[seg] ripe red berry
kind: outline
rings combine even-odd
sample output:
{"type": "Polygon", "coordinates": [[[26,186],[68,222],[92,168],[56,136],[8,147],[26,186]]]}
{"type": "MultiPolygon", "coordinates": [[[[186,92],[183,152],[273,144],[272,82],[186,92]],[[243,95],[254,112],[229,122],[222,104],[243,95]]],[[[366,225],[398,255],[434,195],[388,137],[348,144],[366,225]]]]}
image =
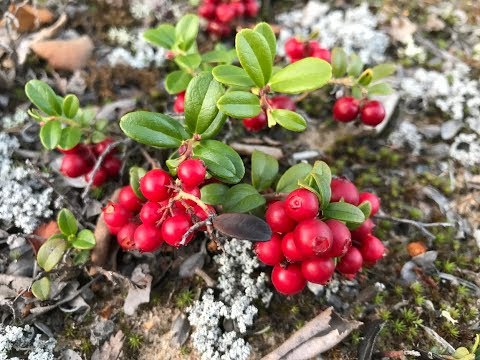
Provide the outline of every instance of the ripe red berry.
{"type": "Polygon", "coordinates": [[[303,276],[300,265],[296,264],[290,264],[285,267],[280,266],[282,265],[276,264],[272,270],[271,279],[274,286],[279,293],[286,295],[293,295],[302,291],[306,284],[306,280],[303,276]]]}
{"type": "Polygon", "coordinates": [[[370,234],[371,234],[375,226],[375,223],[369,218],[367,220],[354,230],[351,231],[352,239],[356,241],[361,242],[370,234]]]}
{"type": "Polygon", "coordinates": [[[293,191],[288,195],[285,201],[285,210],[288,216],[296,221],[300,221],[313,218],[316,216],[319,210],[319,202],[317,196],[313,193],[305,189],[301,188],[293,191]]]}
{"type": "Polygon", "coordinates": [[[235,2],[231,2],[230,5],[233,9],[235,13],[235,16],[240,17],[241,17],[244,15],[245,11],[245,5],[240,1],[233,1],[235,2]]]}
{"type": "Polygon", "coordinates": [[[206,173],[206,168],[202,161],[198,159],[187,159],[181,163],[178,167],[177,174],[178,178],[182,181],[182,183],[185,187],[192,188],[199,186],[204,180],[206,173]]]}
{"type": "Polygon", "coordinates": [[[380,207],[380,199],[375,194],[368,192],[363,192],[359,194],[359,204],[363,203],[363,202],[367,201],[370,203],[371,207],[371,211],[370,216],[374,216],[378,211],[380,207]]]}
{"type": "MultiPolygon", "coordinates": [[[[191,221],[190,217],[186,214],[179,214],[171,217],[164,221],[161,228],[163,238],[165,242],[174,247],[178,247],[181,241],[183,236],[189,229],[191,225],[191,221]]],[[[192,233],[187,239],[186,244],[194,237],[192,233]]]]}
{"type": "Polygon", "coordinates": [[[317,257],[315,258],[308,259],[302,262],[301,267],[302,273],[305,279],[310,282],[323,285],[327,283],[331,278],[335,270],[335,265],[334,261],[330,258],[319,258],[317,257]]]}
{"type": "Polygon", "coordinates": [[[330,63],[331,61],[331,52],[327,49],[319,47],[317,48],[315,48],[311,51],[310,56],[324,60],[330,63]]]}
{"type": "Polygon", "coordinates": [[[290,60],[294,59],[298,60],[304,57],[304,43],[296,38],[294,37],[289,39],[288,39],[285,44],[285,51],[290,60]]]}
{"type": "Polygon", "coordinates": [[[134,234],[134,237],[136,248],[142,252],[152,252],[158,249],[161,245],[163,241],[162,236],[161,230],[159,228],[149,224],[140,224],[137,228],[134,234]]]}
{"type": "Polygon", "coordinates": [[[247,0],[247,1],[245,4],[245,15],[248,17],[253,17],[257,16],[259,8],[259,6],[256,0],[247,0]]]}
{"type": "Polygon", "coordinates": [[[297,222],[287,216],[285,209],[285,203],[282,201],[276,201],[268,206],[265,216],[266,221],[269,225],[272,231],[280,233],[286,233],[294,230],[297,222]]]}
{"type": "Polygon", "coordinates": [[[216,214],[216,212],[214,208],[208,204],[207,207],[209,209],[210,213],[208,213],[199,206],[197,205],[196,204],[193,208],[195,214],[199,220],[199,221],[203,221],[207,219],[211,214],[216,214]]]}
{"type": "Polygon", "coordinates": [[[64,154],[72,154],[81,152],[82,147],[84,147],[84,145],[82,144],[77,144],[77,145],[70,149],[63,149],[59,146],[57,146],[57,150],[64,154]]]}
{"type": "Polygon", "coordinates": [[[282,95],[278,95],[273,97],[269,100],[271,107],[275,109],[284,109],[292,111],[296,111],[296,105],[295,103],[290,97],[282,95]]]}
{"type": "Polygon", "coordinates": [[[224,23],[230,23],[233,19],[235,16],[235,8],[231,6],[232,5],[226,3],[222,3],[217,6],[215,11],[217,19],[221,22],[224,23]]]}
{"type": "MultiPolygon", "coordinates": [[[[102,185],[106,182],[108,178],[108,174],[106,170],[102,167],[100,167],[96,172],[93,178],[92,184],[94,187],[98,187],[102,185]]],[[[91,173],[85,175],[85,179],[88,183],[90,181],[91,173]]]]}
{"type": "Polygon", "coordinates": [[[142,206],[141,200],[139,199],[135,193],[130,185],[129,185],[122,187],[119,193],[119,195],[118,202],[130,211],[135,213],[139,211],[142,206]]]}
{"type": "Polygon", "coordinates": [[[281,246],[282,242],[281,236],[277,234],[273,234],[270,240],[266,242],[259,242],[255,244],[255,252],[259,260],[263,262],[264,264],[273,266],[280,263],[284,258],[281,246]]]}
{"type": "Polygon", "coordinates": [[[207,31],[219,37],[224,37],[229,35],[231,30],[229,25],[216,21],[209,21],[207,27],[207,31]]]}
{"type": "Polygon", "coordinates": [[[76,153],[68,154],[63,156],[61,165],[60,172],[65,176],[73,178],[78,177],[84,175],[90,171],[92,167],[87,162],[83,155],[76,153]]]}
{"type": "Polygon", "coordinates": [[[146,173],[140,180],[140,190],[145,198],[149,200],[154,202],[158,202],[164,200],[168,198],[170,194],[170,190],[167,186],[171,185],[172,179],[170,175],[166,171],[159,169],[153,169],[146,173]]]}
{"type": "Polygon", "coordinates": [[[267,125],[267,119],[266,114],[262,111],[260,114],[255,117],[251,118],[244,118],[242,122],[246,130],[250,131],[251,132],[258,132],[265,128],[267,125]]]}
{"type": "Polygon", "coordinates": [[[305,257],[312,257],[321,255],[327,252],[332,247],[333,238],[331,230],[325,223],[317,219],[310,219],[302,221],[298,224],[294,231],[295,243],[297,247],[305,257]]]}
{"type": "Polygon", "coordinates": [[[106,225],[108,229],[110,234],[117,235],[122,228],[124,226],[118,227],[113,227],[107,224],[106,225]]]}
{"type": "Polygon", "coordinates": [[[286,259],[290,262],[297,262],[305,260],[305,256],[303,254],[297,247],[295,243],[294,233],[292,232],[288,232],[290,233],[285,234],[282,240],[282,251],[286,259]]]}
{"type": "Polygon", "coordinates": [[[325,222],[330,229],[331,230],[333,239],[332,246],[323,257],[329,257],[331,258],[343,256],[348,250],[350,248],[352,243],[350,230],[348,228],[345,224],[337,220],[333,219],[330,219],[325,222]]]}
{"type": "Polygon", "coordinates": [[[200,16],[210,20],[214,18],[215,16],[215,6],[214,4],[204,3],[198,7],[198,13],[200,16]]]}
{"type": "Polygon", "coordinates": [[[376,126],[384,120],[385,116],[385,110],[381,102],[373,100],[374,101],[369,101],[362,107],[360,116],[362,122],[366,125],[372,126],[376,126]]]}
{"type": "Polygon", "coordinates": [[[122,166],[122,161],[118,158],[115,156],[109,156],[107,157],[106,157],[102,165],[103,168],[107,171],[108,175],[112,177],[116,177],[118,176],[122,166]]]}
{"type": "Polygon", "coordinates": [[[331,182],[331,202],[338,202],[342,200],[346,202],[354,205],[358,205],[359,199],[359,194],[357,189],[353,183],[348,180],[344,178],[334,178],[331,182]]]}
{"type": "Polygon", "coordinates": [[[359,101],[352,97],[342,97],[335,101],[333,108],[333,118],[338,121],[343,122],[349,122],[354,120],[358,116],[359,110],[359,101]]]}
{"type": "Polygon", "coordinates": [[[343,274],[356,274],[361,268],[363,264],[363,260],[361,252],[357,248],[352,246],[336,265],[336,269],[343,274]]]}
{"type": "Polygon", "coordinates": [[[104,218],[106,224],[112,227],[121,227],[125,225],[128,221],[132,214],[123,206],[117,203],[110,202],[103,210],[104,218]]]}
{"type": "Polygon", "coordinates": [[[383,257],[385,252],[385,248],[381,240],[374,236],[370,234],[362,241],[362,244],[360,250],[364,261],[367,262],[373,263],[379,260],[383,257]]]}
{"type": "MultiPolygon", "coordinates": [[[[102,154],[111,143],[113,143],[113,139],[109,138],[107,138],[102,141],[98,143],[93,146],[93,152],[98,156],[102,154]]],[[[109,153],[110,154],[114,153],[116,149],[112,149],[109,153]]]]}
{"type": "Polygon", "coordinates": [[[179,113],[183,113],[184,111],[185,92],[178,93],[175,99],[173,108],[174,112],[179,113]]]}
{"type": "Polygon", "coordinates": [[[137,224],[129,222],[120,229],[117,234],[117,241],[120,246],[125,250],[133,250],[135,247],[134,234],[138,226],[137,224]]]}
{"type": "Polygon", "coordinates": [[[141,221],[145,224],[149,224],[154,225],[159,221],[161,220],[163,214],[161,210],[162,210],[162,205],[156,202],[151,202],[149,201],[144,204],[141,209],[139,215],[141,221]]]}

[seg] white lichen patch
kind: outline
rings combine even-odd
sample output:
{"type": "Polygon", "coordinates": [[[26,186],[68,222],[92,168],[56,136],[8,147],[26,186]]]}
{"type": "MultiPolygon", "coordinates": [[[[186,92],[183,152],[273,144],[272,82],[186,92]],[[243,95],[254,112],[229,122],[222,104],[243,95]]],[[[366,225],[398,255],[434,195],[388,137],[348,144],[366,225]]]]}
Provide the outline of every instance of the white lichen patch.
{"type": "Polygon", "coordinates": [[[55,360],[54,349],[56,345],[56,340],[51,338],[44,340],[41,335],[35,334],[34,330],[31,326],[27,325],[23,327],[11,326],[6,326],[0,325],[0,360],[20,360],[20,355],[22,359],[35,360],[55,360]]]}

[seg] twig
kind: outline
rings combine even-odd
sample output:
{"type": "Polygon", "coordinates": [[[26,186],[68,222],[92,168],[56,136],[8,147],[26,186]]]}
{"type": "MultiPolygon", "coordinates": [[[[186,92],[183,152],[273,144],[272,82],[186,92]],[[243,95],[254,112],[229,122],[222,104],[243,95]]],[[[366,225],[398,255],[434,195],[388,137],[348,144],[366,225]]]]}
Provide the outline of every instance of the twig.
{"type": "Polygon", "coordinates": [[[276,200],[281,201],[285,200],[288,195],[288,193],[268,193],[266,194],[262,194],[262,195],[268,203],[268,201],[271,201],[276,200]]]}
{"type": "Polygon", "coordinates": [[[184,234],[179,244],[181,246],[185,245],[188,238],[188,237],[192,234],[197,230],[204,226],[211,226],[212,224],[213,215],[209,216],[205,221],[200,221],[192,225],[184,234]]]}
{"type": "Polygon", "coordinates": [[[440,222],[428,223],[416,221],[408,219],[399,218],[387,215],[375,215],[375,218],[380,219],[392,221],[400,223],[403,223],[411,225],[417,228],[426,236],[431,239],[433,239],[436,237],[431,232],[426,229],[432,227],[452,227],[455,225],[448,222],[440,222]]]}
{"type": "Polygon", "coordinates": [[[90,267],[90,270],[93,270],[95,274],[96,273],[100,274],[104,276],[110,281],[114,283],[113,279],[115,278],[120,280],[130,286],[134,287],[138,287],[127,277],[117,272],[105,269],[100,266],[95,265],[90,267]]]}
{"type": "Polygon", "coordinates": [[[103,153],[99,156],[93,169],[89,176],[89,180],[81,196],[82,200],[86,198],[93,184],[94,178],[96,174],[100,168],[103,162],[108,155],[113,149],[119,145],[123,144],[127,144],[131,140],[128,138],[124,138],[126,139],[119,140],[109,144],[105,149],[103,153]]]}
{"type": "Polygon", "coordinates": [[[152,158],[148,152],[143,148],[141,146],[140,151],[144,157],[151,166],[153,168],[161,168],[159,162],[152,158]]]}
{"type": "Polygon", "coordinates": [[[214,287],[216,283],[206,272],[199,268],[196,268],[194,271],[196,275],[197,275],[203,279],[207,285],[207,286],[212,288],[214,287]]]}

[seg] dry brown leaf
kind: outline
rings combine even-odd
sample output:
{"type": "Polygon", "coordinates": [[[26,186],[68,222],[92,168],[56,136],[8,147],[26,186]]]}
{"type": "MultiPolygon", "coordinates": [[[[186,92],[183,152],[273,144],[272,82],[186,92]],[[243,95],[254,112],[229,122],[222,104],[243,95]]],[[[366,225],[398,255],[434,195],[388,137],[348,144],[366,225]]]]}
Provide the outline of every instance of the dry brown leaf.
{"type": "Polygon", "coordinates": [[[34,234],[43,238],[47,239],[51,236],[60,232],[56,221],[53,220],[47,223],[44,223],[40,225],[35,229],[34,234]]]}
{"type": "MultiPolygon", "coordinates": [[[[32,31],[38,28],[42,25],[52,22],[54,18],[54,14],[46,8],[37,8],[30,5],[26,4],[22,6],[18,7],[14,4],[9,6],[9,12],[13,14],[17,20],[14,24],[15,29],[19,32],[27,32],[32,31]]],[[[3,26],[4,21],[2,21],[3,26]]]]}
{"type": "Polygon", "coordinates": [[[91,56],[94,48],[94,45],[90,37],[85,35],[78,38],[67,40],[60,40],[42,41],[31,44],[31,49],[40,57],[48,61],[49,65],[55,69],[60,70],[66,70],[73,71],[78,70],[84,67],[91,56]]]}

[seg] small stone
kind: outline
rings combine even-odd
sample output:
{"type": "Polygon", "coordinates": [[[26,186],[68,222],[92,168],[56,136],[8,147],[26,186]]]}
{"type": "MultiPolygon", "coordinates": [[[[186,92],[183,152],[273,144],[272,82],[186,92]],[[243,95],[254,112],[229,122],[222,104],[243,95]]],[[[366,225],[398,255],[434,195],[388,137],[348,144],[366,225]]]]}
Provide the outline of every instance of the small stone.
{"type": "Polygon", "coordinates": [[[449,140],[453,138],[463,126],[462,122],[453,120],[450,120],[442,124],[441,129],[441,136],[443,140],[449,140]]]}

